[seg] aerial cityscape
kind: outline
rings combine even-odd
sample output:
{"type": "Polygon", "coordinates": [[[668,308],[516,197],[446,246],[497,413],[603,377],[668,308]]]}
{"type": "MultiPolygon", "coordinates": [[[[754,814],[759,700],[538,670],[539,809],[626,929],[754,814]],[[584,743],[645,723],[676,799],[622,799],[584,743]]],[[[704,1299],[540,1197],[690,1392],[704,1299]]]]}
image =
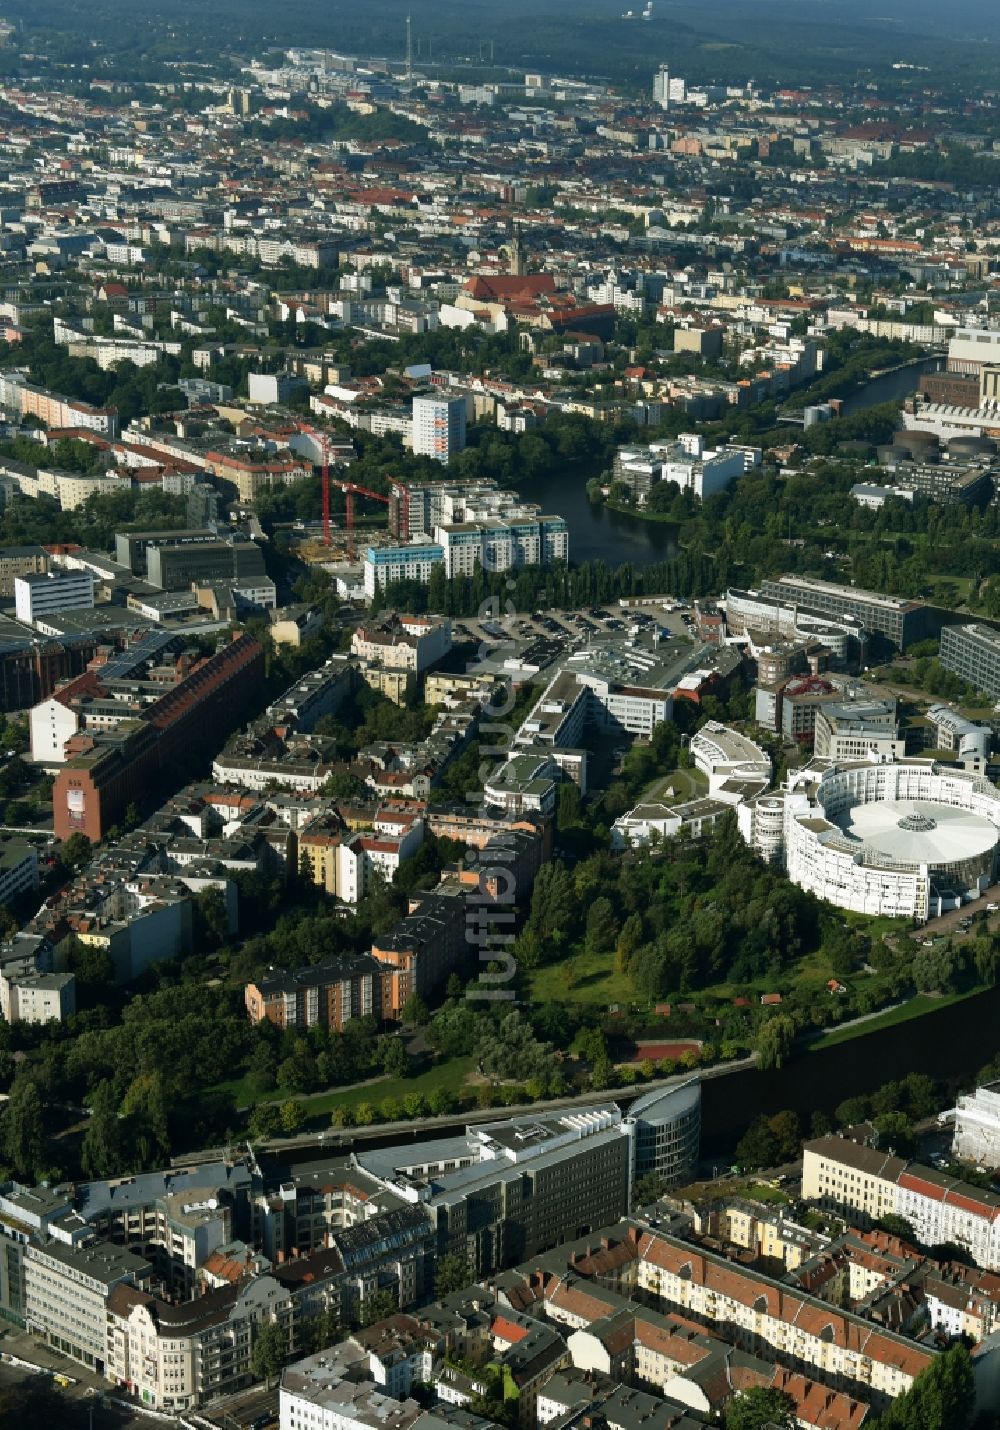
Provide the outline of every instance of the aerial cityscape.
{"type": "Polygon", "coordinates": [[[978,0],[888,0],[880,15],[855,0],[585,0],[575,16],[552,0],[204,7],[16,0],[0,17],[0,1428],[100,1430],[1000,1430],[1000,13],[978,0]]]}

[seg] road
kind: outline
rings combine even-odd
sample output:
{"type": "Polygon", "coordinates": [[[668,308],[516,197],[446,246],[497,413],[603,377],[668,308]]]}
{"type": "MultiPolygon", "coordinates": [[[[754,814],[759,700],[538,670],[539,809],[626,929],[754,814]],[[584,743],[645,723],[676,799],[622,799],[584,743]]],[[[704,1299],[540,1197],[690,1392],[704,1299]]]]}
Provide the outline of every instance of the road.
{"type": "MultiPolygon", "coordinates": [[[[990,903],[1000,903],[1000,883],[992,886],[977,900],[928,921],[918,929],[911,932],[910,937],[918,941],[931,937],[939,937],[954,932],[962,921],[986,912],[986,906],[990,903]]],[[[1000,929],[1000,912],[987,915],[987,926],[992,934],[1000,929]]],[[[975,930],[970,930],[967,937],[975,937],[975,930]]]]}
{"type": "Polygon", "coordinates": [[[124,1400],[105,1378],[93,1374],[69,1359],[57,1355],[33,1336],[10,1327],[0,1334],[0,1386],[15,1386],[44,1377],[68,1400],[86,1407],[90,1413],[89,1422],[91,1430],[152,1430],[163,1421],[143,1413],[140,1408],[113,1403],[119,1399],[124,1400]],[[12,1364],[6,1357],[14,1355],[21,1361],[31,1362],[31,1366],[12,1364]],[[60,1376],[70,1383],[61,1385],[53,1378],[60,1376]]]}

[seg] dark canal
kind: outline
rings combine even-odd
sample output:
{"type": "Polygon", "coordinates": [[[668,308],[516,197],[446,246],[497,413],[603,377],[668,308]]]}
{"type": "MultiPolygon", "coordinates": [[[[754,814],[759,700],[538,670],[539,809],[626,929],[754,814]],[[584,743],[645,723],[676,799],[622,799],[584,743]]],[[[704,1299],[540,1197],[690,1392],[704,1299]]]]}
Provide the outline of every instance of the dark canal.
{"type": "Polygon", "coordinates": [[[703,1082],[703,1154],[710,1156],[727,1156],[749,1122],[760,1113],[770,1114],[786,1108],[797,1112],[807,1128],[813,1111],[831,1112],[845,1098],[871,1092],[888,1081],[917,1071],[953,1085],[974,1075],[1000,1051],[1000,987],[918,1019],[885,1028],[817,1052],[800,1054],[783,1069],[763,1072],[751,1069],[703,1082]]]}

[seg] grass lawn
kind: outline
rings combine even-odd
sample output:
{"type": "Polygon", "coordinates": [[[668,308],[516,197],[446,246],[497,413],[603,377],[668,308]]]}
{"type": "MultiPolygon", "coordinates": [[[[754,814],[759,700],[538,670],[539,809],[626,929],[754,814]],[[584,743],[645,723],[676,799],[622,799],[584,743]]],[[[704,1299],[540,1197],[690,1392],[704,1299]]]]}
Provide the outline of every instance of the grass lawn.
{"type": "Polygon", "coordinates": [[[594,955],[581,952],[571,959],[535,970],[531,976],[530,993],[532,1003],[573,1003],[607,1005],[614,1003],[628,1003],[635,1000],[636,996],[629,976],[615,970],[613,954],[594,955]]]}
{"type": "MultiPolygon", "coordinates": [[[[385,1077],[365,1085],[335,1090],[302,1099],[302,1107],[307,1120],[323,1115],[328,1116],[338,1107],[347,1106],[353,1109],[362,1103],[369,1102],[377,1106],[384,1099],[390,1097],[400,1099],[407,1094],[420,1093],[426,1097],[439,1088],[444,1088],[456,1095],[460,1092],[474,1068],[475,1058],[469,1055],[439,1063],[420,1075],[400,1078],[385,1077]]],[[[281,1097],[268,1100],[282,1101],[281,1097]]]]}
{"type": "Polygon", "coordinates": [[[782,1190],[764,1183],[752,1183],[741,1189],[741,1194],[750,1200],[766,1204],[787,1204],[790,1199],[782,1190]]]}
{"type": "Polygon", "coordinates": [[[708,791],[708,779],[700,770],[693,768],[687,769],[677,768],[665,776],[659,777],[644,792],[638,803],[663,802],[668,804],[683,803],[705,796],[708,791]],[[673,794],[666,794],[667,790],[672,790],[673,794]]]}
{"type": "Polygon", "coordinates": [[[934,996],[918,994],[897,1007],[850,1027],[833,1029],[812,1040],[808,1046],[808,1052],[818,1051],[857,1038],[893,1025],[919,1018],[986,991],[984,987],[978,985],[968,991],[934,996]]]}

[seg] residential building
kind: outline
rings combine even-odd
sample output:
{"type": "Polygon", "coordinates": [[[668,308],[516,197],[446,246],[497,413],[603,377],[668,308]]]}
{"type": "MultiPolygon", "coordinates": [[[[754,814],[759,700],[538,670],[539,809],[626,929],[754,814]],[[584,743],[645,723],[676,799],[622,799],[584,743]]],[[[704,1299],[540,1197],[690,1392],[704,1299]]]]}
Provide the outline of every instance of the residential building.
{"type": "Polygon", "coordinates": [[[7,1023],[12,1025],[18,1023],[40,1024],[52,1021],[62,1022],[76,1011],[74,974],[67,972],[56,973],[42,972],[8,976],[5,972],[0,972],[0,1008],[7,1023]]]}
{"type": "Polygon", "coordinates": [[[0,837],[0,906],[8,904],[21,894],[37,890],[39,882],[38,848],[14,836],[0,837]]]}
{"type": "Polygon", "coordinates": [[[413,453],[447,464],[451,457],[464,449],[466,438],[466,399],[462,397],[429,397],[414,397],[412,414],[413,432],[413,453]]]}
{"type": "Polygon", "coordinates": [[[427,585],[435,567],[444,563],[444,549],[440,543],[424,541],[409,546],[369,547],[364,562],[364,587],[366,599],[371,601],[377,592],[383,590],[390,583],[400,581],[413,581],[427,585]]]}
{"type": "Polygon", "coordinates": [[[250,1021],[257,1024],[266,1019],[281,1029],[320,1026],[340,1032],[349,1019],[369,1015],[379,1019],[381,1015],[381,965],[374,959],[364,955],[344,955],[336,960],[290,972],[274,971],[245,988],[245,1002],[250,1021]]]}
{"type": "Polygon", "coordinates": [[[379,618],[358,626],[352,634],[351,652],[362,661],[392,669],[406,670],[417,676],[443,659],[451,648],[451,621],[446,618],[389,613],[381,613],[379,618]]]}
{"type": "Polygon", "coordinates": [[[11,597],[15,594],[14,581],[16,577],[37,574],[45,574],[49,568],[49,555],[42,546],[0,547],[0,596],[11,597]]]}
{"type": "Polygon", "coordinates": [[[865,1226],[890,1213],[907,1219],[920,1243],[931,1246],[947,1243],[961,1246],[978,1266],[990,1271],[1000,1271],[1000,1198],[995,1193],[972,1186],[935,1169],[868,1148],[842,1137],[826,1137],[804,1144],[802,1196],[865,1226]]]}

